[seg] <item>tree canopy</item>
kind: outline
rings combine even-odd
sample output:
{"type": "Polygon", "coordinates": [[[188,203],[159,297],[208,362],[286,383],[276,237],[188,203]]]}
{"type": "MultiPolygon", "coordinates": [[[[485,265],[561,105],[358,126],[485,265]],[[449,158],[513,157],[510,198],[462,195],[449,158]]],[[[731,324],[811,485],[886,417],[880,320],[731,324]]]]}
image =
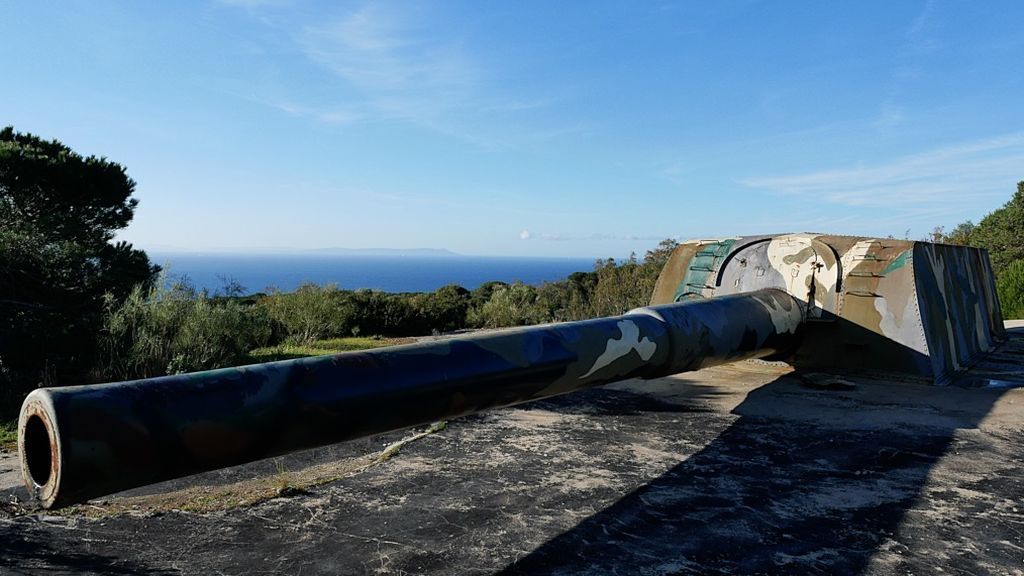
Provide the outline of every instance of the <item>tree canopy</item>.
{"type": "Polygon", "coordinates": [[[0,130],[0,227],[37,233],[52,242],[73,242],[93,249],[111,241],[116,230],[126,227],[132,218],[138,201],[132,197],[136,183],[129,178],[121,165],[93,156],[83,157],[56,140],[46,141],[33,135],[17,133],[11,126],[0,130]]]}
{"type": "Polygon", "coordinates": [[[987,215],[978,224],[968,221],[959,224],[948,234],[938,227],[932,235],[932,240],[957,245],[968,245],[984,248],[988,251],[995,273],[999,275],[1015,262],[1024,259],[1024,181],[1017,183],[1017,190],[1007,203],[987,215]]]}
{"type": "Polygon", "coordinates": [[[984,217],[969,233],[970,243],[988,250],[995,272],[999,274],[1008,268],[1013,262],[1024,259],[1024,181],[1017,183],[1017,189],[1013,197],[1003,206],[984,217]]]}
{"type": "Polygon", "coordinates": [[[150,285],[157,272],[145,253],[124,242],[112,242],[116,231],[129,225],[138,201],[132,197],[136,185],[121,165],[95,156],[84,157],[56,140],[47,140],[6,127],[0,130],[0,382],[5,392],[18,392],[29,386],[69,378],[80,379],[92,360],[106,294],[121,300],[138,284],[150,285]]]}

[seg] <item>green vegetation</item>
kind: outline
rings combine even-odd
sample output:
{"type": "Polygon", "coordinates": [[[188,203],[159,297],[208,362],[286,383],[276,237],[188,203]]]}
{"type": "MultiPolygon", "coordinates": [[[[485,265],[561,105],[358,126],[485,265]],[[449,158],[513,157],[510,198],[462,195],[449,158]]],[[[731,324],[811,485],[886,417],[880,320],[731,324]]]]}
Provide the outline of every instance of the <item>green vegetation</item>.
{"type": "Polygon", "coordinates": [[[448,331],[465,327],[465,319],[469,304],[470,291],[455,285],[445,286],[431,293],[391,294],[373,290],[344,291],[333,285],[320,286],[305,283],[292,293],[276,291],[257,301],[257,305],[265,309],[288,344],[301,344],[320,339],[362,335],[386,334],[392,336],[409,336],[448,331]]]}
{"type": "Polygon", "coordinates": [[[217,301],[183,283],[178,283],[166,288],[158,286],[146,291],[139,285],[122,302],[108,297],[100,339],[101,347],[100,361],[94,375],[101,380],[123,380],[217,368],[246,363],[250,350],[267,344],[272,336],[271,322],[265,309],[257,306],[245,306],[232,299],[217,301]]]}
{"type": "Polygon", "coordinates": [[[341,291],[335,285],[319,286],[312,284],[304,284],[291,293],[275,291],[268,297],[261,300],[260,304],[267,312],[270,318],[288,335],[288,339],[294,343],[304,343],[319,339],[343,335],[339,332],[345,324],[352,312],[341,291]]]}
{"type": "Polygon", "coordinates": [[[263,361],[337,352],[383,345],[380,337],[398,338],[448,332],[468,328],[494,328],[583,319],[620,313],[647,304],[660,269],[677,243],[669,238],[647,254],[642,262],[633,257],[620,264],[611,259],[598,261],[593,272],[576,273],[561,281],[546,283],[538,287],[518,283],[488,282],[471,291],[455,285],[445,286],[433,292],[392,294],[371,290],[343,290],[333,285],[322,286],[307,284],[290,293],[275,291],[257,298],[226,298],[222,299],[263,310],[270,321],[271,336],[268,345],[252,352],[252,359],[263,361]]]}
{"type": "Polygon", "coordinates": [[[388,338],[377,336],[371,337],[356,337],[336,338],[313,341],[303,345],[289,344],[282,344],[275,346],[259,348],[251,351],[249,355],[253,363],[267,362],[353,351],[364,350],[387,346],[412,343],[416,340],[409,338],[388,338]]]}
{"type": "Polygon", "coordinates": [[[0,450],[17,450],[17,420],[0,420],[0,450]]]}
{"type": "Polygon", "coordinates": [[[1017,260],[1009,265],[998,278],[997,287],[1000,302],[1004,318],[1011,319],[1024,319],[1024,260],[1017,260]]]}
{"type": "Polygon", "coordinates": [[[18,405],[25,392],[39,384],[78,383],[85,381],[94,363],[105,303],[124,299],[136,285],[149,286],[157,270],[144,253],[123,242],[112,243],[115,232],[129,224],[137,202],[132,196],[135,185],[122,166],[102,158],[80,156],[56,140],[46,141],[30,134],[17,133],[10,127],[0,129],[0,406],[18,405]]]}

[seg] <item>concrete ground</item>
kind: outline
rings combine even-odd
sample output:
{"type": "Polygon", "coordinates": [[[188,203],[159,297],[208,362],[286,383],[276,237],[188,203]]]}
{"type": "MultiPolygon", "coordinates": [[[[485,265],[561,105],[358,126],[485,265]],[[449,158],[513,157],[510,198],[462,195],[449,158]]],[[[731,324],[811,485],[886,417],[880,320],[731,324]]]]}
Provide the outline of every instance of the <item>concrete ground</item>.
{"type": "Polygon", "coordinates": [[[1024,388],[1024,333],[1020,327],[1005,347],[973,372],[972,389],[930,387],[881,375],[829,377],[794,372],[785,365],[749,362],[654,381],[633,381],[453,421],[443,430],[414,437],[407,430],[146,488],[60,513],[26,510],[13,455],[0,456],[0,574],[874,574],[1024,574],[1024,388]],[[232,506],[222,494],[265,494],[268,477],[280,495],[252,505],[232,506]]]}

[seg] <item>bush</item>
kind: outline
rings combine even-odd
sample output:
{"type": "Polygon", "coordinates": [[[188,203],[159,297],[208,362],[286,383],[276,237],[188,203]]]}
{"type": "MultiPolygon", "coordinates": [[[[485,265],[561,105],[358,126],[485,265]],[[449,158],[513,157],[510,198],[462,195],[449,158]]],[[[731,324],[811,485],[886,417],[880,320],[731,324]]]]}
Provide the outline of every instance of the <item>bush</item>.
{"type": "Polygon", "coordinates": [[[98,376],[106,380],[118,380],[142,378],[238,365],[246,362],[250,350],[267,344],[271,334],[271,320],[263,309],[229,300],[216,301],[182,282],[167,288],[155,288],[147,291],[137,286],[121,304],[112,297],[108,299],[100,343],[104,362],[96,370],[98,376]]]}
{"type": "Polygon", "coordinates": [[[573,273],[567,279],[543,284],[537,288],[518,283],[511,286],[496,282],[486,283],[470,294],[470,309],[467,315],[467,323],[476,327],[502,327],[528,325],[546,322],[574,321],[597,317],[617,315],[648,304],[661,268],[678,243],[668,238],[646,254],[643,262],[638,262],[635,256],[620,264],[613,259],[597,260],[594,271],[573,273]]]}
{"type": "Polygon", "coordinates": [[[653,262],[639,263],[632,256],[627,262],[617,266],[612,262],[597,265],[597,283],[590,298],[590,317],[598,317],[622,314],[634,308],[645,306],[649,303],[661,267],[653,262]]]}
{"type": "Polygon", "coordinates": [[[1017,260],[1009,265],[997,278],[997,290],[1004,319],[1024,319],[1024,260],[1017,260]]]}
{"type": "Polygon", "coordinates": [[[431,293],[418,294],[412,297],[410,301],[417,324],[418,334],[423,334],[437,332],[449,332],[467,327],[467,315],[470,305],[471,293],[463,287],[453,284],[444,286],[431,293]]]}
{"type": "Polygon", "coordinates": [[[491,293],[490,299],[479,308],[471,311],[469,321],[474,326],[489,328],[529,325],[545,322],[546,318],[542,307],[536,305],[537,295],[537,290],[531,286],[518,282],[509,286],[496,286],[491,293]]]}
{"type": "Polygon", "coordinates": [[[350,335],[355,325],[356,310],[347,295],[332,284],[321,286],[307,283],[290,293],[284,293],[275,290],[269,295],[259,301],[259,307],[264,309],[289,343],[302,344],[320,339],[350,335]]]}
{"type": "Polygon", "coordinates": [[[324,286],[305,284],[292,293],[274,292],[258,301],[260,307],[266,309],[283,339],[292,344],[303,344],[326,338],[367,335],[409,336],[456,330],[466,327],[467,312],[470,306],[470,291],[455,285],[445,286],[432,293],[409,293],[393,294],[367,289],[344,291],[332,285],[324,286]]]}
{"type": "Polygon", "coordinates": [[[422,334],[424,329],[416,316],[411,300],[411,294],[391,294],[375,290],[362,289],[348,294],[354,311],[353,326],[353,335],[385,335],[394,336],[422,334]]]}
{"type": "Polygon", "coordinates": [[[590,316],[589,298],[592,288],[588,289],[585,285],[572,281],[573,277],[579,278],[594,275],[596,285],[596,275],[588,273],[574,273],[569,280],[543,283],[537,290],[536,306],[540,309],[538,314],[550,322],[559,322],[581,320],[590,316]]]}

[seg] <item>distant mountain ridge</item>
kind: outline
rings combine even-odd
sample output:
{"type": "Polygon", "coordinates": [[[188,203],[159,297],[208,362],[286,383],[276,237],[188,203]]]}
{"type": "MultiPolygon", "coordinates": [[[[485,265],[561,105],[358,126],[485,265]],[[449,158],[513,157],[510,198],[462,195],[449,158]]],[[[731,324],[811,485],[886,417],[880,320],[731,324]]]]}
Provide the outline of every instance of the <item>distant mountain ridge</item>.
{"type": "Polygon", "coordinates": [[[213,248],[200,250],[161,245],[145,246],[146,251],[156,255],[167,254],[178,254],[237,255],[280,255],[357,256],[380,257],[390,256],[427,257],[464,257],[466,256],[446,249],[430,248],[342,248],[338,247],[305,249],[301,248],[257,247],[229,248],[213,248]]]}
{"type": "Polygon", "coordinates": [[[457,257],[462,255],[446,249],[428,248],[393,249],[391,248],[366,248],[362,249],[344,248],[322,248],[306,250],[302,252],[321,254],[327,254],[369,256],[425,256],[448,257],[457,257]]]}

